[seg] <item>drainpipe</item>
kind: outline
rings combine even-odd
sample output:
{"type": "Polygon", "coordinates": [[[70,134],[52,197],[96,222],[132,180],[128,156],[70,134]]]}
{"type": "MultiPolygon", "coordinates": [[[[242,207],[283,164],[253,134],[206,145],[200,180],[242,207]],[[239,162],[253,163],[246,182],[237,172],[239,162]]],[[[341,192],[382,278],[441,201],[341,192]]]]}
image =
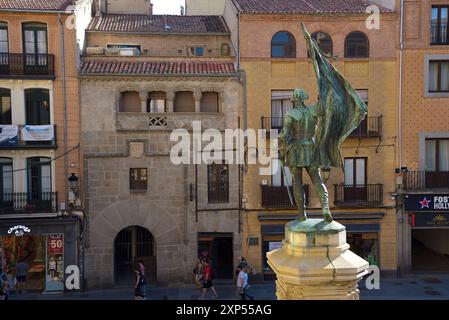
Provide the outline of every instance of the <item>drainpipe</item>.
{"type": "Polygon", "coordinates": [[[63,113],[64,133],[63,131],[64,139],[64,186],[65,202],[67,207],[68,191],[68,156],[67,152],[68,150],[67,123],[67,90],[66,85],[65,62],[65,41],[64,24],[62,20],[61,14],[59,14],[59,20],[61,32],[60,36],[61,48],[61,68],[62,78],[63,100],[63,113]]]}
{"type": "MultiPolygon", "coordinates": [[[[399,88],[398,111],[398,129],[399,161],[399,168],[403,167],[403,150],[402,120],[403,98],[403,61],[404,39],[404,0],[401,0],[400,9],[400,40],[399,63],[399,88]]],[[[409,219],[404,219],[404,208],[403,201],[404,197],[401,192],[396,199],[397,208],[396,209],[399,229],[397,233],[398,239],[398,271],[400,276],[404,272],[407,267],[406,264],[406,251],[409,246],[407,244],[407,233],[404,232],[409,219]]]]}

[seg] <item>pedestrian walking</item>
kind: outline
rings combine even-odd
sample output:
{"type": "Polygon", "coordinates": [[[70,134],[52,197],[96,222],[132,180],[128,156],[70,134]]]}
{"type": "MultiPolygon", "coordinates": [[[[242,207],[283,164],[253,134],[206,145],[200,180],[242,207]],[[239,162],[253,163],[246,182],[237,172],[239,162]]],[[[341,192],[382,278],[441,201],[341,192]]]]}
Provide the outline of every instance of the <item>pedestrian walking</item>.
{"type": "Polygon", "coordinates": [[[248,267],[246,266],[241,269],[241,270],[238,277],[237,284],[238,287],[240,291],[240,294],[241,300],[247,300],[248,297],[250,301],[254,299],[254,297],[250,295],[249,295],[248,291],[249,287],[248,278],[249,280],[248,273],[248,267]]]}
{"type": "Polygon", "coordinates": [[[202,268],[204,277],[203,280],[203,285],[202,294],[199,299],[204,300],[206,296],[208,290],[211,289],[216,299],[217,298],[219,297],[216,290],[213,285],[214,271],[211,265],[210,264],[209,260],[205,259],[203,262],[203,266],[202,268]]]}
{"type": "Polygon", "coordinates": [[[26,288],[27,274],[28,274],[29,266],[27,262],[25,260],[21,258],[17,264],[16,267],[16,272],[17,286],[16,290],[18,294],[24,293],[26,288]]]}
{"type": "Polygon", "coordinates": [[[143,261],[139,261],[137,266],[135,270],[136,276],[135,292],[134,294],[135,300],[144,300],[146,295],[145,288],[146,284],[145,273],[145,269],[143,261]]]}

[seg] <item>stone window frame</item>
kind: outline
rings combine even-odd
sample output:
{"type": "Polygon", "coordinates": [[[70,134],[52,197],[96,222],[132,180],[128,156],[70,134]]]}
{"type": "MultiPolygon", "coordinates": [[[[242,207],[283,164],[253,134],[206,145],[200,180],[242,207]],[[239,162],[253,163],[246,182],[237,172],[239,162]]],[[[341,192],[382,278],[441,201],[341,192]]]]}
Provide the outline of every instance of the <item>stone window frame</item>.
{"type": "Polygon", "coordinates": [[[430,80],[429,82],[430,70],[430,62],[433,61],[439,60],[439,61],[443,60],[447,60],[449,63],[449,54],[437,54],[435,55],[425,55],[424,60],[424,97],[427,98],[448,98],[449,96],[449,92],[429,92],[429,86],[430,80]]]}
{"type": "Polygon", "coordinates": [[[419,171],[425,171],[426,167],[426,140],[429,139],[449,139],[449,131],[442,131],[438,132],[420,132],[419,135],[419,171]]]}
{"type": "MultiPolygon", "coordinates": [[[[142,168],[138,167],[140,168],[130,168],[129,171],[129,188],[130,192],[147,192],[148,190],[148,168],[142,168]],[[133,176],[132,174],[133,170],[144,170],[145,172],[145,182],[141,179],[143,181],[133,181],[133,176]]],[[[141,175],[140,178],[142,178],[141,175]]]]}

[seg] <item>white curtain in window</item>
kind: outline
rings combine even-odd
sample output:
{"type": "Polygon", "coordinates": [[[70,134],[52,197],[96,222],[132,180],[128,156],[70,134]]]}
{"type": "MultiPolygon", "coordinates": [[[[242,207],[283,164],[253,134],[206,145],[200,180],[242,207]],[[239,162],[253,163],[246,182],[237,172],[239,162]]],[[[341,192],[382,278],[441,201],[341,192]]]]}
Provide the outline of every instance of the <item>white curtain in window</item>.
{"type": "Polygon", "coordinates": [[[345,167],[344,180],[345,185],[353,185],[354,183],[354,163],[353,159],[345,159],[345,167]]]}
{"type": "Polygon", "coordinates": [[[429,91],[438,91],[438,63],[432,62],[430,62],[429,67],[429,91]]]}
{"type": "Polygon", "coordinates": [[[46,31],[44,30],[39,30],[38,32],[37,30],[37,34],[38,40],[37,38],[38,44],[38,53],[41,54],[46,54],[47,52],[47,46],[46,31]]]}
{"type": "Polygon", "coordinates": [[[34,54],[35,52],[35,35],[34,31],[28,30],[26,30],[25,33],[25,47],[26,45],[25,52],[28,54],[34,54]]]}
{"type": "Polygon", "coordinates": [[[445,63],[441,63],[441,91],[449,91],[449,62],[443,62],[445,63]]]}
{"type": "Polygon", "coordinates": [[[426,140],[425,152],[426,160],[426,171],[436,171],[436,140],[426,140]]]}
{"type": "Polygon", "coordinates": [[[4,29],[1,29],[0,32],[0,53],[8,53],[8,31],[4,29]]]}
{"type": "Polygon", "coordinates": [[[51,184],[51,166],[49,165],[44,165],[42,166],[41,167],[41,174],[42,192],[50,192],[52,191],[51,184]]]}
{"type": "Polygon", "coordinates": [[[282,117],[282,100],[272,100],[272,117],[274,118],[278,118],[282,117]]]}
{"type": "Polygon", "coordinates": [[[280,162],[278,159],[274,159],[276,160],[273,160],[272,169],[272,186],[282,186],[282,180],[281,182],[282,176],[280,164],[280,162]]]}
{"type": "Polygon", "coordinates": [[[286,100],[288,99],[284,100],[283,101],[283,116],[284,118],[287,113],[287,112],[293,109],[293,103],[290,99],[286,100]]]}
{"type": "Polygon", "coordinates": [[[439,169],[440,171],[449,172],[449,140],[440,140],[439,143],[439,169]]]}
{"type": "Polygon", "coordinates": [[[364,185],[366,184],[365,177],[366,168],[365,167],[366,164],[365,159],[356,159],[356,184],[359,185],[364,185]]]}

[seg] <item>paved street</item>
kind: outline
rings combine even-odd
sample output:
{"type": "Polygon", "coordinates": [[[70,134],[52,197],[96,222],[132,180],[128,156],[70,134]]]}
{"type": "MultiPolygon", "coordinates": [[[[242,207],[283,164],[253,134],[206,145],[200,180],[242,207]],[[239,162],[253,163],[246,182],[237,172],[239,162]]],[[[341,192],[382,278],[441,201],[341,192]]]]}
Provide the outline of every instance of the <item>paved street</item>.
{"type": "MultiPolygon", "coordinates": [[[[418,276],[401,279],[384,279],[381,283],[381,290],[368,290],[364,288],[364,284],[361,282],[361,300],[449,300],[449,275],[418,275],[418,276]]],[[[24,295],[18,296],[11,294],[11,300],[117,300],[133,300],[133,290],[127,289],[112,289],[110,290],[94,290],[83,293],[49,294],[29,293],[24,295]]],[[[148,292],[148,300],[196,300],[199,296],[199,291],[194,290],[193,286],[185,285],[187,286],[172,288],[165,288],[149,287],[148,292]]],[[[275,299],[275,288],[274,284],[261,284],[252,286],[250,293],[258,300],[271,300],[275,299]]],[[[235,287],[229,282],[217,282],[216,287],[220,296],[219,300],[237,300],[235,287]]],[[[213,300],[211,292],[207,298],[213,300]]]]}

